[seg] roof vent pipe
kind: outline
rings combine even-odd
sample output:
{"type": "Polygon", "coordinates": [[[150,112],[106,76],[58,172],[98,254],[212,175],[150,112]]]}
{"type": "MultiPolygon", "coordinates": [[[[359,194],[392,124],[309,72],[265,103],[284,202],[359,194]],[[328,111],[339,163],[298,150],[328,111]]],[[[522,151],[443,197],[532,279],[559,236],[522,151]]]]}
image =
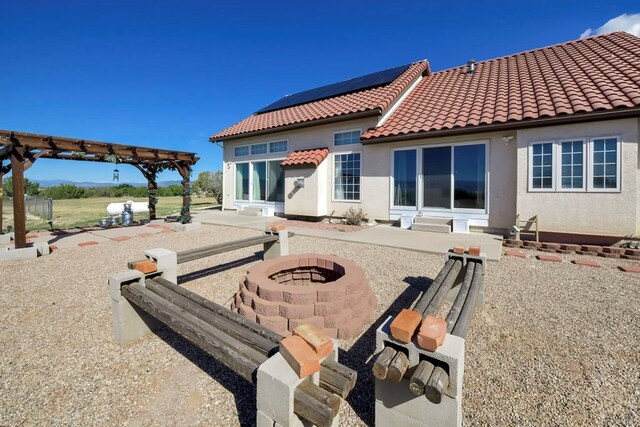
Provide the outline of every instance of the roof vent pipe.
{"type": "Polygon", "coordinates": [[[476,61],[472,59],[468,61],[467,60],[468,71],[468,75],[473,76],[475,71],[476,63],[476,61]]]}

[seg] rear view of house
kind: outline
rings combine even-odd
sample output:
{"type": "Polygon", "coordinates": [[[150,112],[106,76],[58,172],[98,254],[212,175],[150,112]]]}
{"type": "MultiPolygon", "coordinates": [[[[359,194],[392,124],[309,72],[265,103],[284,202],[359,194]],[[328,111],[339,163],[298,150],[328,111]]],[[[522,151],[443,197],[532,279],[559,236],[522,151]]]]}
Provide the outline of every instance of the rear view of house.
{"type": "Polygon", "coordinates": [[[640,97],[640,39],[626,33],[613,33],[434,72],[425,60],[284,97],[240,122],[211,136],[214,142],[224,141],[224,209],[261,209],[294,216],[342,216],[349,207],[362,208],[369,217],[383,221],[415,216],[449,231],[453,223],[476,230],[510,232],[518,215],[523,219],[537,217],[542,230],[551,234],[623,237],[640,233],[639,169],[640,97]]]}

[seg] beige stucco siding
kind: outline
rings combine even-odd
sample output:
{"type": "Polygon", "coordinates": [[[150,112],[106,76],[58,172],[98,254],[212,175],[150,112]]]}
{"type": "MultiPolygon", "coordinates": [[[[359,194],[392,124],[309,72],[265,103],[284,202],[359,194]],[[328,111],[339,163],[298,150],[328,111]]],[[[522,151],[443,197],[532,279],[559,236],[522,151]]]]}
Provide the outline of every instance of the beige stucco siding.
{"type": "MultiPolygon", "coordinates": [[[[639,133],[638,118],[625,119],[519,130],[517,134],[518,145],[517,210],[524,219],[538,214],[541,230],[556,232],[621,236],[638,233],[638,137],[639,133]],[[620,191],[601,192],[589,191],[569,192],[529,191],[529,146],[531,142],[550,141],[567,138],[590,138],[616,135],[621,138],[621,184],[620,191]]],[[[591,163],[587,162],[587,179],[591,163]]]]}

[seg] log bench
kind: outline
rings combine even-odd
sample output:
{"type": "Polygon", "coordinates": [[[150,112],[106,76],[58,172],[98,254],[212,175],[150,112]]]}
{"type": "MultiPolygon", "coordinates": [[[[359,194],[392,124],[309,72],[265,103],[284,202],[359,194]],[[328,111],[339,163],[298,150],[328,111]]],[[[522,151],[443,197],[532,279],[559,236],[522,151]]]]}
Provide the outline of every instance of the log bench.
{"type": "Polygon", "coordinates": [[[376,358],[372,368],[376,385],[376,425],[431,426],[461,426],[462,420],[461,403],[465,339],[474,311],[484,305],[484,270],[486,263],[484,256],[474,257],[465,254],[459,255],[451,252],[446,255],[445,265],[428,288],[410,309],[421,316],[423,323],[427,316],[434,316],[442,311],[446,299],[452,302],[442,323],[446,325],[446,334],[441,345],[432,352],[420,347],[416,333],[408,343],[394,338],[390,327],[394,320],[390,316],[376,331],[376,358]]]}
{"type": "MultiPolygon", "coordinates": [[[[337,362],[337,346],[334,341],[334,352],[322,360],[320,371],[305,378],[298,377],[279,352],[279,343],[284,337],[222,306],[179,286],[166,277],[175,271],[178,257],[176,253],[161,248],[144,252],[148,259],[157,261],[158,271],[146,273],[132,269],[108,277],[112,302],[114,335],[117,343],[124,344],[152,332],[162,323],[179,335],[183,337],[257,387],[257,415],[256,422],[258,426],[298,426],[307,425],[328,426],[337,425],[341,399],[346,398],[355,385],[357,373],[337,362]]],[[[188,259],[195,259],[193,254],[208,256],[213,250],[192,252],[188,259]]],[[[232,241],[227,247],[238,247],[240,243],[234,246],[232,241]]]]}

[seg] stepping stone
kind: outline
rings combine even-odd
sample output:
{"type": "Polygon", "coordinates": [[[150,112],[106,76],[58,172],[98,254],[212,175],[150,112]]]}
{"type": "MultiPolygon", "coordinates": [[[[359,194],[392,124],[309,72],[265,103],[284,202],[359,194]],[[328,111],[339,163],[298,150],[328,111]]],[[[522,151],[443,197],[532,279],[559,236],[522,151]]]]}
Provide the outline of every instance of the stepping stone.
{"type": "Polygon", "coordinates": [[[590,259],[577,259],[572,261],[574,264],[584,266],[588,266],[598,268],[602,267],[601,266],[596,260],[590,259]]]}
{"type": "Polygon", "coordinates": [[[555,255],[554,255],[541,254],[536,256],[537,259],[542,261],[553,262],[562,262],[562,260],[559,256],[555,255]]]}
{"type": "Polygon", "coordinates": [[[625,272],[636,273],[640,273],[640,268],[639,266],[623,265],[619,265],[618,267],[621,271],[625,272]]]}
{"type": "Polygon", "coordinates": [[[523,251],[517,250],[506,250],[505,252],[505,256],[512,256],[522,258],[527,258],[527,254],[523,251]]]}
{"type": "Polygon", "coordinates": [[[129,236],[117,236],[112,239],[113,240],[118,242],[127,241],[125,240],[129,240],[132,238],[129,236]]]}
{"type": "Polygon", "coordinates": [[[81,247],[90,246],[100,244],[96,241],[86,241],[88,242],[84,242],[78,243],[78,246],[81,247]]]}
{"type": "Polygon", "coordinates": [[[146,232],[142,232],[144,233],[138,233],[137,236],[141,238],[145,238],[150,237],[154,235],[154,233],[146,232]]]}

